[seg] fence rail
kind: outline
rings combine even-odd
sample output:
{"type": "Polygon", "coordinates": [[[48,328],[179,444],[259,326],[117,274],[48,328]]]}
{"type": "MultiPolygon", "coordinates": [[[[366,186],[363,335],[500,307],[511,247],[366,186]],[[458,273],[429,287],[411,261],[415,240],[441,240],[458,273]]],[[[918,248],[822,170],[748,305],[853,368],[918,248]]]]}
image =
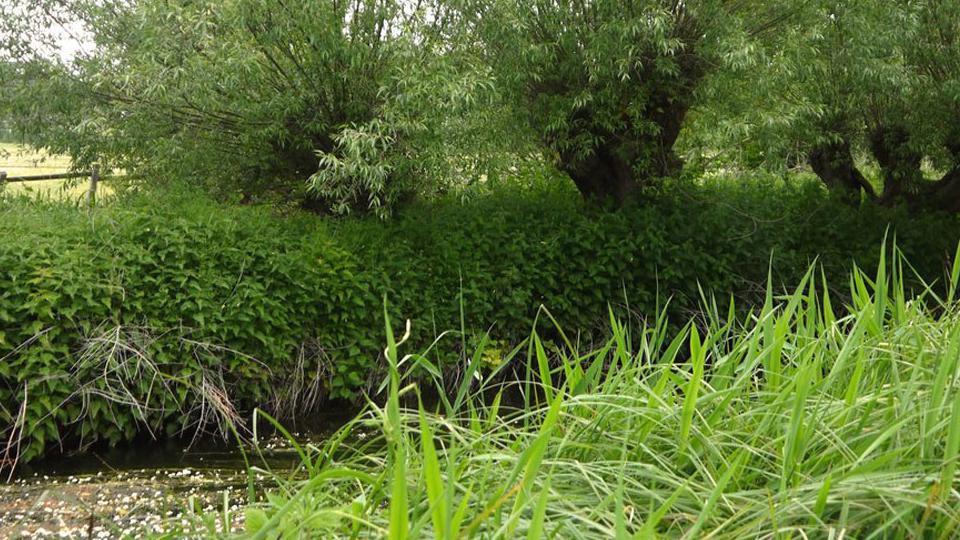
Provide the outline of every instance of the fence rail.
{"type": "Polygon", "coordinates": [[[2,189],[7,182],[27,182],[49,180],[56,180],[82,178],[89,178],[89,187],[86,194],[86,201],[89,206],[93,206],[96,201],[96,196],[99,182],[101,178],[98,166],[93,166],[90,171],[86,172],[60,173],[36,175],[8,176],[6,171],[0,171],[0,189],[2,189]]]}
{"type": "Polygon", "coordinates": [[[92,174],[89,172],[57,173],[34,175],[8,176],[6,172],[0,171],[0,176],[7,182],[27,182],[49,180],[56,180],[80,178],[88,178],[92,174]]]}

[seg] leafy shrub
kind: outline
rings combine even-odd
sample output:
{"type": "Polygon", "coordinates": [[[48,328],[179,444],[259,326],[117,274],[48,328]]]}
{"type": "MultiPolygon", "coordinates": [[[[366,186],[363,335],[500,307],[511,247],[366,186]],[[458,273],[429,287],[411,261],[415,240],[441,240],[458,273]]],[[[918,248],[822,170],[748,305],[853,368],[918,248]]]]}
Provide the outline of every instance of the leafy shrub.
{"type": "Polygon", "coordinates": [[[759,304],[770,271],[773,283],[793,286],[812,262],[819,261],[831,283],[843,285],[853,261],[864,267],[874,267],[885,236],[896,237],[898,245],[919,274],[932,281],[943,276],[960,236],[960,219],[940,214],[912,215],[904,210],[869,205],[857,210],[829,196],[816,183],[764,177],[743,182],[709,181],[700,185],[674,184],[652,199],[612,213],[585,206],[572,191],[557,187],[502,189],[464,205],[452,200],[409,208],[387,224],[364,221],[343,222],[333,231],[338,243],[356,253],[362,266],[378,274],[372,285],[390,298],[395,311],[405,317],[432,322],[419,327],[424,334],[458,327],[461,298],[468,326],[514,342],[529,334],[529,323],[540,305],[546,305],[564,328],[576,328],[583,337],[596,337],[607,324],[608,304],[621,314],[634,317],[654,314],[668,298],[671,317],[678,322],[699,309],[702,291],[733,295],[759,304]]]}
{"type": "Polygon", "coordinates": [[[16,205],[2,211],[0,257],[0,397],[0,422],[23,439],[23,459],[33,458],[57,441],[124,441],[143,429],[171,435],[201,420],[219,418],[275,400],[303,397],[283,394],[304,373],[323,378],[323,389],[337,396],[361,385],[360,375],[374,359],[375,340],[363,318],[379,304],[345,252],[332,245],[317,228],[302,222],[277,220],[260,211],[230,209],[185,201],[157,206],[146,201],[85,216],[70,209],[16,205]],[[14,424],[21,407],[25,408],[21,430],[14,424]]]}
{"type": "Polygon", "coordinates": [[[387,223],[371,219],[322,222],[311,216],[279,217],[261,209],[223,207],[185,196],[164,202],[138,198],[87,214],[51,204],[0,201],[0,425],[9,426],[2,436],[28,460],[63,444],[127,440],[139,432],[175,434],[196,425],[208,428],[258,406],[282,413],[306,414],[325,397],[353,398],[381,368],[382,297],[388,297],[391,317],[413,319],[412,345],[428,345],[441,331],[465,327],[464,344],[487,332],[501,349],[526,337],[539,306],[546,305],[561,327],[578,329],[580,341],[590,342],[606,334],[609,307],[622,317],[649,317],[670,298],[668,313],[674,321],[684,321],[699,307],[701,290],[733,294],[748,304],[761,302],[769,271],[775,283],[793,285],[816,258],[831,284],[844,284],[852,260],[868,268],[877,263],[877,247],[889,233],[921,276],[939,278],[960,237],[960,221],[954,216],[867,207],[857,210],[830,198],[814,184],[762,178],[742,183],[714,182],[669,186],[653,200],[608,213],[583,204],[577,194],[554,181],[501,190],[463,202],[452,199],[412,206],[387,223]]]}

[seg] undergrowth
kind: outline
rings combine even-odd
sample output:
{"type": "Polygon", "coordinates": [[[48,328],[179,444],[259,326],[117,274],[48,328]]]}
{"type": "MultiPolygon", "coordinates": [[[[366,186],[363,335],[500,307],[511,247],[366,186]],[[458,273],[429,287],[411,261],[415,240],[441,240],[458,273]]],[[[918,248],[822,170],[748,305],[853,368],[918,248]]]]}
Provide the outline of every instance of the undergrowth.
{"type": "MultiPolygon", "coordinates": [[[[90,212],[57,202],[0,196],[0,463],[1,467],[94,444],[119,444],[138,436],[191,437],[199,430],[226,433],[257,406],[287,421],[306,416],[333,398],[359,400],[386,371],[375,330],[383,326],[381,297],[391,298],[389,315],[413,320],[408,346],[426,348],[443,329],[459,328],[463,340],[440,340],[429,354],[448,387],[456,385],[465,370],[457,358],[486,339],[485,364],[498,365],[510,346],[525,339],[541,306],[547,306],[557,325],[539,320],[536,329],[546,342],[563,342],[557,328],[572,329],[569,338],[583,349],[600,344],[608,333],[608,310],[629,325],[660,311],[664,297],[671,335],[700,311],[700,290],[732,295],[740,315],[764,302],[764,284],[769,278],[775,289],[798,282],[813,259],[819,262],[837,302],[850,299],[841,286],[853,261],[872,268],[887,230],[916,270],[940,295],[960,232],[958,217],[868,206],[854,208],[830,198],[815,184],[763,177],[747,181],[707,181],[666,186],[664,192],[616,210],[597,210],[560,183],[536,178],[485,193],[412,205],[392,221],[319,219],[311,215],[279,215],[273,208],[214,205],[191,192],[128,194],[90,212]]],[[[904,293],[911,298],[923,286],[909,274],[904,293]]],[[[631,346],[638,346],[639,332],[631,332],[631,346]]]]}
{"type": "MultiPolygon", "coordinates": [[[[929,288],[911,300],[903,283],[909,269],[898,251],[889,263],[884,255],[872,276],[856,268],[849,281],[849,302],[837,303],[819,271],[809,270],[790,294],[778,295],[768,286],[763,303],[743,318],[709,300],[703,314],[671,336],[665,312],[634,328],[609,316],[609,339],[596,348],[583,351],[567,333],[557,343],[547,343],[536,330],[495,369],[482,366],[483,343],[467,361],[467,376],[454,392],[447,392],[429,351],[406,353],[410,325],[398,340],[387,323],[385,354],[390,374],[363,412],[322,445],[297,446],[304,480],[278,475],[279,488],[245,510],[246,537],[443,538],[954,538],[958,533],[960,502],[956,474],[960,452],[960,312],[956,305],[960,264],[954,265],[944,295],[929,288]],[[409,377],[418,368],[434,374],[439,400],[421,398],[434,390],[428,381],[409,377]]],[[[206,516],[192,533],[209,534],[216,516],[206,516]]]]}

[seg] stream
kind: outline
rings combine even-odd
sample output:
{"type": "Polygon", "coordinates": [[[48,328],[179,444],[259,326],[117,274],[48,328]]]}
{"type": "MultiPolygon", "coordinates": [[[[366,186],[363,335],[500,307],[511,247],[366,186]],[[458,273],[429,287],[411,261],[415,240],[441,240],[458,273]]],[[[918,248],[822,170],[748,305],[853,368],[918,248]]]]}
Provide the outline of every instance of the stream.
{"type": "MultiPolygon", "coordinates": [[[[0,538],[86,538],[100,539],[142,536],[167,530],[173,525],[181,525],[188,533],[197,522],[190,512],[217,512],[221,517],[226,503],[232,530],[243,530],[242,504],[248,501],[248,475],[242,452],[238,446],[221,440],[201,440],[191,445],[189,441],[168,440],[164,441],[144,441],[103,451],[90,451],[81,455],[59,457],[19,467],[9,483],[0,483],[0,538]]],[[[287,478],[296,468],[300,460],[287,440],[273,435],[260,443],[260,456],[248,448],[247,457],[253,465],[287,478]]],[[[299,444],[321,442],[353,416],[353,410],[323,415],[313,420],[308,428],[293,434],[299,444]]],[[[254,489],[259,492],[274,485],[270,474],[255,473],[254,489]]],[[[207,524],[219,531],[223,525],[221,520],[207,524]]]]}

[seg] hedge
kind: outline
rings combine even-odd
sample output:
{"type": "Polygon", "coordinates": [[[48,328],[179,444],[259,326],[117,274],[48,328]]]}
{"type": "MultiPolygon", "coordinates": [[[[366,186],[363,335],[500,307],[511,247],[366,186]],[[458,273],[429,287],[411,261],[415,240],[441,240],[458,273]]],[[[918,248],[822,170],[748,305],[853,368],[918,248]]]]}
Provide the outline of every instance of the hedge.
{"type": "Polygon", "coordinates": [[[818,264],[838,291],[844,291],[852,264],[875,268],[884,239],[900,248],[919,275],[931,282],[944,276],[960,241],[960,218],[947,214],[921,214],[869,205],[857,209],[829,197],[818,184],[763,178],[753,181],[718,181],[702,185],[679,185],[614,212],[585,206],[574,193],[561,188],[504,189],[465,204],[453,199],[413,208],[388,223],[360,220],[342,223],[331,231],[338,245],[348,248],[363,267],[374,273],[373,286],[387,295],[398,313],[430,323],[418,325],[427,340],[439,330],[459,328],[461,301],[468,327],[511,342],[529,335],[531,321],[543,304],[564,328],[577,330],[587,339],[608,326],[608,307],[625,317],[643,317],[654,313],[667,302],[676,322],[685,321],[702,306],[702,291],[736,296],[744,307],[762,299],[768,279],[786,288],[797,283],[813,262],[818,264]]]}
{"type": "Polygon", "coordinates": [[[173,435],[200,420],[297,396],[285,395],[307,376],[323,375],[328,390],[341,393],[357,388],[380,340],[364,317],[379,304],[349,256],[320,233],[257,210],[230,209],[183,201],[160,206],[142,203],[99,210],[91,216],[72,209],[19,203],[0,210],[0,373],[0,425],[13,425],[22,405],[26,408],[22,459],[30,459],[56,447],[56,441],[88,443],[101,439],[114,443],[132,438],[139,431],[173,435]]]}
{"type": "MultiPolygon", "coordinates": [[[[469,335],[487,332],[498,342],[513,343],[527,335],[541,305],[583,341],[597,337],[611,308],[626,318],[652,314],[670,297],[669,309],[679,321],[699,306],[701,290],[732,294],[748,305],[763,288],[770,271],[775,283],[793,284],[816,258],[830,282],[842,284],[852,261],[873,266],[885,234],[893,236],[918,273],[931,279],[941,277],[960,235],[957,217],[869,207],[856,209],[827,197],[816,185],[762,181],[678,186],[614,212],[585,206],[572,191],[557,187],[507,188],[465,201],[453,198],[412,206],[388,222],[365,219],[333,221],[312,216],[282,216],[268,209],[224,206],[187,196],[161,202],[140,196],[89,213],[60,205],[0,199],[0,426],[9,426],[0,437],[23,460],[95,442],[118,443],[145,432],[164,437],[246,414],[258,405],[281,415],[307,415],[330,398],[355,398],[376,375],[382,336],[383,297],[396,317],[413,320],[412,351],[430,343],[439,332],[461,328],[461,312],[469,335]]],[[[439,352],[453,352],[460,342],[457,338],[439,352]]],[[[453,368],[458,354],[441,354],[453,368]]]]}

